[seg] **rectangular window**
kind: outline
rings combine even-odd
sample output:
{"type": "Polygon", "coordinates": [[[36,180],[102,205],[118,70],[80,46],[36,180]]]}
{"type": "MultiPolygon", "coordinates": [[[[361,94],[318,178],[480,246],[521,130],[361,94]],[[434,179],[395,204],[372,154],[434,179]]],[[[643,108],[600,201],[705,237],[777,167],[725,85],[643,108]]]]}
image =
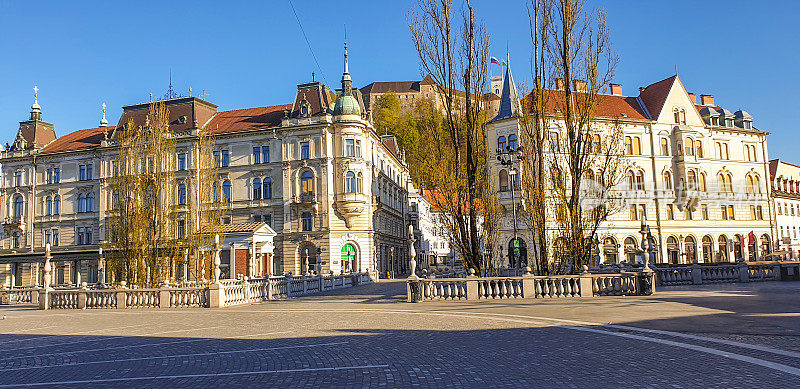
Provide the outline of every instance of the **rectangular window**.
{"type": "Polygon", "coordinates": [[[667,220],[674,220],[674,211],[673,206],[672,204],[668,204],[667,207],[667,220]]]}
{"type": "Polygon", "coordinates": [[[631,205],[630,208],[630,220],[634,221],[637,220],[637,209],[636,205],[631,205]]]}
{"type": "Polygon", "coordinates": [[[186,153],[179,153],[178,156],[178,170],[181,171],[186,170],[186,153]]]}
{"type": "Polygon", "coordinates": [[[639,137],[634,137],[633,140],[633,154],[636,155],[641,155],[641,141],[639,137]]]}
{"type": "Polygon", "coordinates": [[[758,220],[764,220],[763,211],[763,210],[762,206],[757,206],[756,208],[756,212],[758,220]]]}
{"type": "Polygon", "coordinates": [[[261,215],[253,215],[253,221],[256,223],[260,223],[261,221],[261,215]]]}
{"type": "Polygon", "coordinates": [[[345,156],[348,157],[355,157],[355,140],[353,139],[345,139],[345,156]]]}
{"type": "Polygon", "coordinates": [[[222,150],[221,153],[221,167],[228,167],[230,164],[230,160],[229,151],[227,150],[222,150]]]}
{"type": "Polygon", "coordinates": [[[259,147],[253,147],[253,152],[252,157],[253,155],[253,159],[252,163],[255,164],[260,164],[261,162],[261,148],[259,147]]]}
{"type": "Polygon", "coordinates": [[[708,209],[707,205],[703,204],[702,206],[701,204],[701,211],[703,220],[709,220],[709,216],[708,209]]]}
{"type": "Polygon", "coordinates": [[[272,227],[272,219],[271,214],[266,214],[262,216],[262,221],[271,227],[272,227]]]}
{"type": "Polygon", "coordinates": [[[646,205],[642,204],[639,205],[639,210],[640,220],[644,221],[647,220],[646,205]]]}
{"type": "Polygon", "coordinates": [[[14,186],[18,186],[16,187],[22,186],[22,179],[21,181],[22,173],[19,171],[18,171],[14,173],[14,186]]]}
{"type": "Polygon", "coordinates": [[[354,155],[358,158],[362,157],[361,142],[360,140],[356,140],[355,151],[356,155],[354,155]]]}
{"type": "Polygon", "coordinates": [[[51,245],[54,246],[58,246],[59,244],[59,230],[57,229],[53,229],[52,232],[52,241],[51,245]]]}
{"type": "Polygon", "coordinates": [[[80,165],[79,168],[79,180],[82,181],[86,180],[86,165],[80,165]]]}
{"type": "Polygon", "coordinates": [[[728,208],[724,205],[722,205],[721,208],[721,214],[722,220],[728,220],[727,209],[728,208]]]}
{"type": "Polygon", "coordinates": [[[262,146],[261,150],[262,154],[261,163],[269,163],[271,159],[270,156],[270,147],[268,146],[262,146]]]}
{"type": "Polygon", "coordinates": [[[751,219],[749,220],[757,220],[756,210],[755,206],[751,205],[750,208],[750,215],[751,219]]]}
{"type": "Polygon", "coordinates": [[[53,170],[53,174],[54,180],[53,178],[53,183],[60,183],[60,168],[54,168],[53,170]]]}
{"type": "Polygon", "coordinates": [[[220,151],[213,151],[213,155],[215,166],[220,167],[221,165],[221,156],[220,151]]]}
{"type": "Polygon", "coordinates": [[[685,220],[693,220],[693,214],[692,209],[687,207],[685,210],[685,220]]]}
{"type": "Polygon", "coordinates": [[[727,206],[728,220],[735,220],[735,216],[734,209],[733,205],[729,205],[727,206]]]}
{"type": "Polygon", "coordinates": [[[45,244],[50,244],[51,242],[51,231],[49,230],[45,230],[45,244]]]}
{"type": "Polygon", "coordinates": [[[53,170],[51,169],[47,169],[46,174],[47,178],[46,181],[49,185],[50,184],[53,182],[53,170]]]}
{"type": "Polygon", "coordinates": [[[313,218],[311,212],[303,212],[301,215],[301,230],[304,231],[312,231],[313,225],[313,218]]]}
{"type": "Polygon", "coordinates": [[[309,159],[310,157],[310,146],[309,142],[302,142],[300,143],[301,151],[301,159],[309,159]]]}

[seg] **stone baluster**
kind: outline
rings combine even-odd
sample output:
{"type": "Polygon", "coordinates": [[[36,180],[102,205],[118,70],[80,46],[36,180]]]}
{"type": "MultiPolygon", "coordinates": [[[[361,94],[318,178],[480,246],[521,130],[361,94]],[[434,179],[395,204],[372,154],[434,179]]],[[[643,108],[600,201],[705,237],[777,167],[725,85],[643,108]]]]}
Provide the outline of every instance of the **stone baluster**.
{"type": "Polygon", "coordinates": [[[50,308],[50,300],[52,296],[50,292],[52,291],[51,283],[52,273],[51,256],[50,245],[49,243],[45,245],[45,255],[43,285],[44,286],[42,292],[39,297],[39,309],[46,310],[50,308]]]}

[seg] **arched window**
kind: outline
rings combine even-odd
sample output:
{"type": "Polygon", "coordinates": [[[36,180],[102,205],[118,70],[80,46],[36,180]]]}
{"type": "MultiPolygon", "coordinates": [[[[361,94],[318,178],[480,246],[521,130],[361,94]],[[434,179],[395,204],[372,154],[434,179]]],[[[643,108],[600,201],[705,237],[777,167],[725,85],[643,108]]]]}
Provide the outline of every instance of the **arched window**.
{"type": "Polygon", "coordinates": [[[667,239],[667,254],[668,262],[672,264],[679,264],[679,258],[680,252],[678,243],[678,239],[674,236],[669,236],[667,239]]]}
{"type": "Polygon", "coordinates": [[[761,194],[762,192],[761,193],[760,179],[758,175],[754,175],[753,178],[753,183],[754,191],[753,193],[761,194]]]}
{"type": "Polygon", "coordinates": [[[722,145],[720,142],[716,142],[716,148],[717,154],[719,159],[724,159],[723,156],[722,145]]]}
{"type": "Polygon", "coordinates": [[[231,183],[229,180],[225,180],[222,184],[222,191],[223,199],[226,203],[231,201],[231,183]]]}
{"type": "Polygon", "coordinates": [[[61,200],[59,195],[55,195],[53,201],[53,215],[58,215],[60,214],[60,210],[61,200]]]}
{"type": "Polygon", "coordinates": [[[45,215],[51,215],[52,213],[52,197],[48,196],[45,201],[45,215]]]}
{"type": "Polygon", "coordinates": [[[725,192],[726,190],[725,178],[724,174],[720,173],[718,175],[718,191],[721,192],[725,192]]]}
{"type": "Polygon", "coordinates": [[[260,179],[259,178],[255,178],[252,182],[252,198],[255,200],[261,199],[262,195],[262,183],[260,179]]]}
{"type": "Polygon", "coordinates": [[[508,150],[511,151],[515,151],[517,148],[517,135],[515,134],[510,134],[508,137],[508,150]]]}
{"type": "Polygon", "coordinates": [[[679,111],[677,107],[675,107],[674,109],[673,107],[674,123],[676,124],[680,124],[680,116],[679,111]]]}
{"type": "Polygon", "coordinates": [[[688,181],[687,185],[689,190],[697,190],[698,185],[697,182],[697,178],[696,174],[693,170],[689,170],[687,175],[688,181]]]}
{"type": "Polygon", "coordinates": [[[24,213],[24,201],[21,195],[19,195],[14,198],[14,217],[17,218],[22,218],[24,213]]]}
{"type": "Polygon", "coordinates": [[[314,187],[313,182],[314,176],[311,171],[306,171],[301,174],[300,184],[301,190],[301,194],[307,195],[311,195],[314,191],[314,187]]]}
{"type": "Polygon", "coordinates": [[[630,190],[635,190],[636,186],[635,178],[634,173],[633,171],[628,171],[627,174],[628,185],[630,190]]]}
{"type": "Polygon", "coordinates": [[[679,112],[680,114],[680,124],[686,124],[686,112],[684,108],[680,108],[679,112]]]}
{"type": "Polygon", "coordinates": [[[626,256],[626,261],[632,264],[636,262],[637,248],[637,244],[636,240],[632,237],[626,237],[624,243],[624,249],[626,256]]]}
{"type": "Polygon", "coordinates": [[[666,138],[661,138],[660,142],[661,144],[661,151],[663,156],[667,156],[671,154],[670,153],[668,141],[666,138]]]}
{"type": "Polygon", "coordinates": [[[94,197],[95,197],[93,193],[89,193],[86,197],[86,207],[85,212],[93,212],[94,210],[94,197]]]}
{"type": "Polygon", "coordinates": [[[270,178],[265,178],[263,181],[263,198],[266,199],[271,199],[272,197],[272,179],[270,178]]]}
{"type": "Polygon", "coordinates": [[[348,171],[345,175],[345,192],[348,193],[357,193],[356,177],[355,173],[351,171],[348,171]]]}
{"type": "Polygon", "coordinates": [[[618,248],[617,247],[616,240],[610,236],[603,239],[603,251],[605,258],[605,263],[617,263],[618,248]]]}
{"type": "Polygon", "coordinates": [[[754,193],[753,180],[751,176],[747,174],[746,179],[746,193],[750,194],[754,193]]]}
{"type": "Polygon", "coordinates": [[[702,243],[703,263],[709,263],[713,262],[713,240],[711,236],[707,235],[702,238],[702,243]]]}
{"type": "Polygon", "coordinates": [[[686,236],[684,240],[684,249],[686,256],[686,263],[694,263],[696,259],[696,243],[695,239],[691,236],[686,236]]]}
{"type": "Polygon", "coordinates": [[[734,192],[733,191],[732,186],[732,177],[730,173],[729,173],[725,175],[726,191],[730,193],[734,192]]]}
{"type": "Polygon", "coordinates": [[[690,138],[686,138],[684,143],[685,153],[688,156],[694,156],[695,154],[694,141],[690,138]]]}
{"type": "Polygon", "coordinates": [[[83,194],[79,194],[78,199],[78,213],[81,213],[86,212],[86,199],[84,195],[83,194]]]}
{"type": "Polygon", "coordinates": [[[178,185],[178,194],[177,192],[178,198],[178,204],[183,206],[186,202],[186,185],[182,183],[178,185]]]}
{"type": "Polygon", "coordinates": [[[217,202],[219,201],[219,187],[217,182],[213,182],[212,185],[212,196],[214,201],[217,202]]]}
{"type": "Polygon", "coordinates": [[[728,261],[728,239],[725,235],[720,235],[718,239],[718,261],[723,262],[728,261]]]}
{"type": "Polygon", "coordinates": [[[699,178],[699,189],[700,191],[705,192],[707,191],[706,180],[706,174],[701,172],[699,178]]]}
{"type": "Polygon", "coordinates": [[[663,176],[664,180],[664,186],[666,190],[672,190],[673,186],[672,185],[672,178],[671,173],[667,171],[668,172],[664,172],[663,176]]]}
{"type": "Polygon", "coordinates": [[[703,153],[703,149],[702,142],[699,140],[695,141],[696,155],[698,158],[702,158],[704,157],[703,153]]]}
{"type": "Polygon", "coordinates": [[[637,189],[639,190],[643,190],[645,189],[644,184],[644,172],[641,170],[637,171],[636,180],[637,189]]]}
{"type": "Polygon", "coordinates": [[[509,177],[508,173],[505,169],[501,169],[499,173],[499,184],[500,190],[501,192],[510,190],[509,189],[509,177]]]}
{"type": "Polygon", "coordinates": [[[498,153],[502,153],[501,154],[506,152],[506,137],[504,136],[499,136],[497,142],[498,153]]]}

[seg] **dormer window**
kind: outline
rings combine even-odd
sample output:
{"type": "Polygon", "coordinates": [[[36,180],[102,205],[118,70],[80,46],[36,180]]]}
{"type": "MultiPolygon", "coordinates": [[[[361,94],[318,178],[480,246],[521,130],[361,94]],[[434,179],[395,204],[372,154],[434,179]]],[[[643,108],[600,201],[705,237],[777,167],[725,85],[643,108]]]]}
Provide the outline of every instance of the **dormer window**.
{"type": "Polygon", "coordinates": [[[711,117],[711,125],[714,126],[719,126],[719,118],[717,117],[711,117]]]}
{"type": "Polygon", "coordinates": [[[743,123],[744,129],[752,129],[752,123],[749,121],[744,121],[743,123]]]}
{"type": "Polygon", "coordinates": [[[734,122],[733,119],[727,119],[726,117],[725,122],[725,127],[732,128],[734,126],[734,122]]]}

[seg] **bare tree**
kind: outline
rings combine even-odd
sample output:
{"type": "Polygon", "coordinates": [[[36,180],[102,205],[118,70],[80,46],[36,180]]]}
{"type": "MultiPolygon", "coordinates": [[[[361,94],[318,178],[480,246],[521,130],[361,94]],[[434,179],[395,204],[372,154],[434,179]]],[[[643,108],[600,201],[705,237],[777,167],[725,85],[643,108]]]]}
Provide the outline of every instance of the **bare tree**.
{"type": "Polygon", "coordinates": [[[526,149],[529,185],[532,189],[526,199],[527,213],[536,227],[537,243],[536,255],[542,269],[547,273],[578,272],[582,266],[590,263],[594,247],[592,239],[601,223],[620,208],[613,189],[623,179],[624,163],[622,155],[620,121],[616,119],[597,118],[596,111],[603,98],[603,92],[614,74],[617,58],[611,49],[604,11],[590,12],[585,9],[585,0],[531,0],[529,7],[533,53],[532,63],[534,76],[533,90],[523,104],[530,115],[523,122],[523,132],[532,146],[526,149]]]}
{"type": "Polygon", "coordinates": [[[480,268],[482,255],[481,233],[479,228],[481,207],[488,194],[485,173],[486,159],[484,102],[482,98],[487,88],[488,37],[482,25],[476,22],[473,8],[467,0],[462,16],[463,26],[455,26],[452,0],[419,0],[418,5],[411,15],[410,27],[414,44],[420,59],[421,71],[432,78],[436,86],[436,102],[443,113],[443,120],[434,129],[433,140],[437,142],[426,144],[433,151],[427,157],[436,162],[435,171],[430,172],[429,184],[442,195],[434,198],[435,206],[443,210],[450,220],[448,224],[452,242],[467,267],[480,268]]]}

